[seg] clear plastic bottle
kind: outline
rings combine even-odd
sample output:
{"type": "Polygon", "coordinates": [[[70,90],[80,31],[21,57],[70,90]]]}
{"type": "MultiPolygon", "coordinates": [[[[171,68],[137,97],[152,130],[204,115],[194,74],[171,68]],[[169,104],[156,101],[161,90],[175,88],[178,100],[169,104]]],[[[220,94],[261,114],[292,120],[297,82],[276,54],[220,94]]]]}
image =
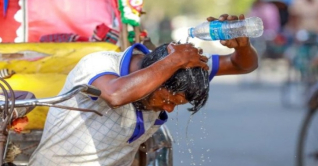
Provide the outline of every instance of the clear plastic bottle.
{"type": "Polygon", "coordinates": [[[261,19],[257,17],[251,17],[244,20],[219,21],[218,20],[209,22],[205,22],[193,28],[193,27],[189,29],[189,33],[188,35],[193,38],[195,37],[204,40],[209,40],[207,41],[216,40],[226,40],[235,38],[240,37],[249,37],[253,38],[260,37],[263,33],[263,23],[261,19]]]}

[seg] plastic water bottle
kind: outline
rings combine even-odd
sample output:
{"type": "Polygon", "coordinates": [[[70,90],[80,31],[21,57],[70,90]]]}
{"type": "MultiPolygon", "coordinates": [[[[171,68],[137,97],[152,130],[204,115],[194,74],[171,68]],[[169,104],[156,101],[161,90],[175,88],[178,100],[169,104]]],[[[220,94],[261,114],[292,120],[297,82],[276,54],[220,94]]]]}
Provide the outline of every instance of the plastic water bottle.
{"type": "Polygon", "coordinates": [[[235,38],[240,37],[249,37],[253,38],[260,37],[263,33],[263,23],[261,19],[257,17],[251,17],[244,20],[219,21],[217,20],[209,22],[205,22],[193,28],[193,27],[189,29],[189,37],[195,38],[194,37],[204,40],[226,40],[235,38]]]}

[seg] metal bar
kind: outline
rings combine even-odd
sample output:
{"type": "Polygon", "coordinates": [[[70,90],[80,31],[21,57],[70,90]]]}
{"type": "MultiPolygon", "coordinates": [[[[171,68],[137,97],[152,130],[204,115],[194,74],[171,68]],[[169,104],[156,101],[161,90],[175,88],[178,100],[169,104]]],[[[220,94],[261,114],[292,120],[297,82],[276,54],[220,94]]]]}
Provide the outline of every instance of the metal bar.
{"type": "Polygon", "coordinates": [[[140,43],[141,42],[140,37],[140,31],[139,26],[134,26],[135,38],[135,43],[140,43]]]}
{"type": "Polygon", "coordinates": [[[122,37],[123,41],[122,46],[124,50],[130,46],[130,44],[128,40],[128,28],[127,24],[123,24],[122,29],[122,37]]]}
{"type": "Polygon", "coordinates": [[[40,103],[39,106],[43,106],[54,107],[59,108],[66,109],[70,111],[76,111],[87,112],[91,112],[96,114],[100,116],[101,116],[103,115],[99,112],[94,110],[79,108],[69,107],[68,106],[56,105],[44,103],[40,103]]]}
{"type": "MultiPolygon", "coordinates": [[[[71,90],[64,94],[54,97],[48,98],[36,99],[20,100],[16,100],[15,103],[15,107],[21,107],[36,106],[40,106],[42,102],[43,103],[46,103],[53,104],[62,102],[67,100],[71,98],[77,94],[78,92],[83,91],[87,89],[87,87],[83,86],[78,86],[76,87],[75,87],[71,90]]],[[[0,101],[0,108],[3,108],[5,105],[3,101],[0,101]]],[[[14,104],[10,101],[9,104],[10,105],[14,104]]]]}
{"type": "MultiPolygon", "coordinates": [[[[4,154],[5,150],[5,147],[7,139],[7,132],[5,130],[1,130],[0,133],[0,165],[2,166],[3,162],[4,164],[5,154],[4,156],[5,152],[4,154]]],[[[7,125],[3,122],[0,122],[1,127],[2,126],[7,125]]]]}

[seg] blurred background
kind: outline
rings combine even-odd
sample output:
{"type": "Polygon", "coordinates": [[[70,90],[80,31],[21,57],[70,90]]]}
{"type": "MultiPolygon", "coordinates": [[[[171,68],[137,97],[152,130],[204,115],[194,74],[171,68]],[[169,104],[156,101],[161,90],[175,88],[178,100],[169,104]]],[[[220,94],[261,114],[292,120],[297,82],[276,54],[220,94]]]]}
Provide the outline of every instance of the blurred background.
{"type": "MultiPolygon", "coordinates": [[[[308,111],[306,103],[317,80],[317,64],[318,0],[312,0],[221,0],[203,0],[199,1],[177,0],[164,0],[155,2],[144,1],[144,8],[147,13],[142,19],[143,26],[147,29],[152,40],[158,44],[173,41],[186,42],[188,27],[193,27],[205,21],[208,16],[218,17],[222,14],[238,15],[243,13],[247,17],[256,16],[262,18],[264,25],[264,34],[259,38],[251,39],[251,42],[257,50],[259,55],[259,68],[250,74],[238,76],[227,76],[215,77],[211,83],[209,102],[201,111],[192,116],[186,111],[187,106],[180,107],[174,112],[169,114],[170,120],[167,125],[174,139],[174,165],[183,165],[226,166],[232,165],[241,166],[288,166],[297,165],[297,146],[302,122],[308,111]]],[[[197,39],[189,39],[192,43],[209,53],[224,55],[234,52],[233,50],[225,48],[217,41],[204,41],[197,39]]],[[[317,152],[317,142],[315,141],[309,145],[317,152]]],[[[306,165],[318,165],[317,159],[315,161],[306,165]]],[[[317,140],[317,131],[313,137],[317,140]]]]}
{"type": "MultiPolygon", "coordinates": [[[[180,106],[174,112],[169,114],[169,120],[167,125],[173,138],[173,163],[177,166],[197,165],[208,166],[227,166],[231,165],[242,166],[289,166],[296,165],[297,153],[297,144],[300,132],[301,124],[308,111],[308,101],[317,82],[317,74],[318,56],[317,52],[318,12],[318,0],[202,0],[198,1],[182,0],[147,0],[141,1],[135,0],[136,4],[143,2],[142,12],[140,23],[140,33],[142,37],[149,37],[155,46],[172,41],[186,42],[189,27],[193,27],[205,21],[207,17],[212,16],[217,18],[222,14],[238,15],[243,13],[247,17],[255,16],[262,18],[264,25],[264,32],[262,36],[251,40],[259,55],[259,69],[249,74],[237,76],[225,76],[215,77],[211,83],[209,99],[205,107],[193,116],[187,111],[188,105],[180,106]]],[[[45,8],[40,0],[4,0],[0,0],[0,8],[4,10],[0,18],[0,43],[49,42],[105,42],[120,45],[118,37],[122,35],[120,23],[114,19],[119,14],[111,11],[114,6],[110,1],[97,0],[91,1],[79,0],[81,1],[45,1],[45,8]],[[52,7],[51,11],[46,9],[46,7],[52,7]],[[86,5],[75,6],[82,3],[86,5]]],[[[204,41],[197,39],[188,40],[201,48],[207,53],[225,55],[232,53],[234,50],[223,47],[218,41],[204,41]]],[[[317,146],[317,141],[308,146],[317,146]]],[[[126,27],[130,31],[135,27],[126,27]]],[[[128,37],[137,33],[129,33],[128,37]]],[[[316,150],[313,156],[318,156],[316,150]]],[[[132,38],[128,42],[135,42],[132,38]]],[[[316,161],[313,165],[318,165],[316,161]]]]}

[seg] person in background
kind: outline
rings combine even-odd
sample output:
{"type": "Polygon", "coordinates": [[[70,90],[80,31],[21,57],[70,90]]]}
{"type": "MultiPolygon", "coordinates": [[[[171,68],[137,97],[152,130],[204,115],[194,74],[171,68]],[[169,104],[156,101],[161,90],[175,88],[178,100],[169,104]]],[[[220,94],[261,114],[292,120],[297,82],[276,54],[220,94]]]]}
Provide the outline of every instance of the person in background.
{"type": "Polygon", "coordinates": [[[279,12],[277,8],[274,4],[260,0],[255,0],[255,2],[253,4],[251,9],[247,15],[250,17],[258,17],[262,19],[264,27],[264,31],[263,35],[264,37],[273,38],[275,37],[277,33],[280,29],[280,17],[279,12]]]}
{"type": "Polygon", "coordinates": [[[311,32],[318,33],[318,0],[293,0],[295,1],[291,4],[289,12],[297,17],[299,29],[301,30],[302,29],[311,32]]]}
{"type": "Polygon", "coordinates": [[[317,81],[316,77],[318,70],[318,55],[317,51],[318,31],[318,0],[294,0],[289,10],[290,14],[297,18],[295,21],[295,31],[294,39],[295,43],[293,48],[286,52],[286,55],[290,60],[294,68],[298,70],[301,74],[301,80],[305,82],[309,87],[317,81]]]}

